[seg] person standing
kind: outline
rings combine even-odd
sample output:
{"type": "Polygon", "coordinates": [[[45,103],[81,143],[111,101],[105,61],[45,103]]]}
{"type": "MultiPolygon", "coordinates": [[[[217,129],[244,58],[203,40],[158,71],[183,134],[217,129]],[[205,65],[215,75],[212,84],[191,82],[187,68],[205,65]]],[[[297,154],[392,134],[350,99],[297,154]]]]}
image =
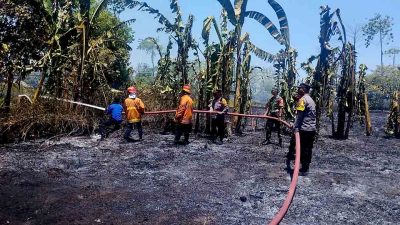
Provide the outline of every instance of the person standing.
{"type": "Polygon", "coordinates": [[[124,109],[126,116],[127,121],[128,123],[124,134],[124,138],[129,142],[135,141],[130,136],[133,129],[135,128],[138,130],[139,140],[142,140],[143,136],[143,131],[142,127],[141,118],[145,111],[145,106],[141,99],[137,97],[137,92],[136,88],[132,86],[127,89],[128,93],[128,98],[125,99],[124,104],[124,109]]]}
{"type": "MultiPolygon", "coordinates": [[[[315,138],[316,134],[316,105],[314,101],[309,94],[310,89],[310,85],[305,83],[301,83],[298,87],[297,93],[300,98],[297,103],[296,108],[296,119],[294,125],[294,133],[299,133],[300,137],[300,159],[302,167],[301,167],[300,171],[304,174],[308,172],[312,157],[312,151],[315,138]]],[[[287,160],[295,160],[295,142],[294,138],[292,138],[287,156],[287,160]]]]}
{"type": "Polygon", "coordinates": [[[174,120],[176,123],[176,129],[174,143],[177,144],[182,144],[186,145],[189,144],[189,135],[191,131],[192,127],[193,104],[193,101],[191,97],[190,98],[191,90],[189,85],[184,85],[181,92],[181,95],[178,108],[177,108],[174,120]],[[180,137],[181,139],[182,134],[184,134],[184,143],[180,142],[180,137]]]}
{"type": "MultiPolygon", "coordinates": [[[[272,96],[266,105],[266,111],[265,115],[277,118],[282,119],[284,105],[284,101],[283,98],[278,95],[278,89],[274,87],[271,91],[272,96]]],[[[279,146],[282,147],[281,125],[281,122],[277,120],[273,119],[267,119],[266,124],[266,139],[263,144],[268,144],[272,142],[270,142],[272,130],[276,130],[278,135],[279,142],[279,146]]]]}
{"type": "Polygon", "coordinates": [[[122,122],[122,117],[123,107],[121,104],[121,100],[119,97],[115,97],[112,104],[109,105],[105,111],[108,116],[109,114],[109,119],[104,122],[99,126],[99,130],[101,135],[101,139],[99,140],[104,140],[107,136],[108,135],[107,131],[107,127],[111,126],[115,126],[111,132],[120,129],[120,125],[122,122]]]}
{"type": "Polygon", "coordinates": [[[222,89],[218,89],[213,92],[213,98],[209,106],[210,107],[210,111],[214,111],[218,113],[216,114],[212,114],[211,125],[212,125],[211,134],[211,138],[214,143],[221,144],[223,143],[223,139],[225,135],[225,114],[227,114],[229,109],[227,101],[222,96],[222,89]],[[219,142],[216,141],[217,138],[217,134],[219,138],[219,142]]]}

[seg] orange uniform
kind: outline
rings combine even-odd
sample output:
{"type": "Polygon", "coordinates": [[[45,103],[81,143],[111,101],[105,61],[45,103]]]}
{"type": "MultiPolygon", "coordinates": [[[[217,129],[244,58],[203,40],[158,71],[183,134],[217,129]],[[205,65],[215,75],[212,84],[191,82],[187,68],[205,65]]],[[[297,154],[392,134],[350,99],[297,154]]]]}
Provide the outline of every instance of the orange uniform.
{"type": "Polygon", "coordinates": [[[126,115],[126,117],[129,123],[136,123],[141,121],[142,114],[144,114],[145,106],[141,99],[137,98],[131,99],[133,98],[126,98],[124,102],[124,108],[126,115]]]}
{"type": "Polygon", "coordinates": [[[193,106],[193,102],[192,98],[188,95],[183,95],[180,100],[180,103],[177,109],[175,116],[175,121],[182,124],[192,124],[193,106]]]}

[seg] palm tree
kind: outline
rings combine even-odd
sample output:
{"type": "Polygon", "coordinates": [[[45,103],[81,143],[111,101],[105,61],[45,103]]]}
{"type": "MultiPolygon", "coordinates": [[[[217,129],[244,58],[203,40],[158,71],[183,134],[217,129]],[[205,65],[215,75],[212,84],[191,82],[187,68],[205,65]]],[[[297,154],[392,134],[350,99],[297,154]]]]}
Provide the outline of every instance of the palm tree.
{"type": "Polygon", "coordinates": [[[162,55],[162,52],[161,47],[158,43],[158,40],[154,38],[150,37],[147,37],[139,42],[139,44],[138,49],[143,50],[147,53],[150,54],[152,63],[152,68],[153,78],[155,75],[155,62],[154,62],[156,54],[156,52],[157,50],[161,59],[162,55]]]}

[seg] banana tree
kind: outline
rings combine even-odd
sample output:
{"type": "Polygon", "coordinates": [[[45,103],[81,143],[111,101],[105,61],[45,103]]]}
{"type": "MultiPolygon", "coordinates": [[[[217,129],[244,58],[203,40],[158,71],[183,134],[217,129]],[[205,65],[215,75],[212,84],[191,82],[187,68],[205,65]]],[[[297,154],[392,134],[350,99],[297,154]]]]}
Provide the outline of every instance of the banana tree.
{"type": "Polygon", "coordinates": [[[352,119],[353,113],[355,94],[355,50],[353,45],[349,43],[344,47],[341,56],[341,72],[340,83],[337,89],[337,93],[336,98],[338,102],[338,120],[337,129],[332,131],[333,137],[341,139],[347,139],[352,119]],[[347,114],[347,120],[346,117],[346,112],[347,114]]]}
{"type": "Polygon", "coordinates": [[[176,75],[175,80],[178,81],[174,83],[170,89],[173,90],[179,89],[179,86],[186,83],[189,83],[188,70],[190,64],[188,60],[189,56],[189,51],[196,48],[194,39],[193,41],[192,32],[193,22],[194,18],[193,15],[189,15],[186,24],[184,22],[182,18],[182,14],[177,0],[170,0],[170,7],[171,11],[175,14],[174,22],[170,22],[165,16],[156,9],[155,9],[144,2],[132,1],[126,1],[127,7],[134,8],[138,7],[138,10],[144,11],[154,15],[158,21],[163,27],[159,28],[158,31],[164,31],[167,33],[171,34],[171,38],[176,42],[178,50],[177,55],[175,62],[175,67],[176,75]]]}
{"type": "Polygon", "coordinates": [[[365,123],[366,133],[367,136],[370,136],[372,132],[372,128],[371,121],[368,104],[368,99],[366,91],[365,82],[365,77],[367,69],[368,69],[366,65],[362,64],[360,64],[359,69],[359,76],[357,86],[357,99],[356,97],[357,104],[356,109],[357,107],[357,114],[359,118],[361,124],[365,123]]]}
{"type": "MultiPolygon", "coordinates": [[[[205,49],[203,55],[205,59],[206,67],[204,75],[201,80],[199,89],[200,91],[199,108],[205,108],[208,104],[212,96],[211,94],[213,89],[221,88],[224,97],[229,101],[232,82],[232,64],[233,45],[232,36],[229,34],[227,26],[227,14],[225,10],[222,10],[221,15],[221,22],[219,26],[214,16],[207,17],[203,22],[202,36],[205,49]],[[215,32],[218,39],[218,43],[209,43],[209,39],[212,27],[215,32]]],[[[210,132],[210,118],[207,116],[206,125],[206,132],[210,132]]]]}
{"type": "Polygon", "coordinates": [[[269,0],[269,3],[274,10],[279,21],[280,27],[280,31],[281,35],[284,40],[284,44],[285,48],[281,53],[281,57],[278,57],[278,64],[281,68],[282,72],[282,82],[278,85],[281,91],[281,95],[285,102],[285,110],[287,119],[291,119],[295,116],[292,111],[292,107],[294,103],[292,96],[296,89],[294,86],[296,79],[297,74],[296,65],[297,51],[291,46],[290,41],[289,23],[286,14],[284,10],[280,4],[273,0],[269,0]]]}
{"type": "Polygon", "coordinates": [[[328,5],[321,8],[321,18],[320,45],[321,51],[318,57],[318,62],[315,70],[310,66],[315,57],[312,57],[303,67],[310,72],[313,72],[312,86],[313,90],[311,94],[316,102],[317,118],[317,130],[319,130],[321,114],[323,110],[326,110],[328,116],[331,120],[332,133],[333,137],[340,139],[347,139],[348,137],[353,118],[356,96],[356,80],[355,76],[356,66],[356,52],[354,46],[346,41],[346,31],[341,18],[339,9],[332,12],[328,5]],[[342,47],[334,47],[330,46],[330,39],[336,36],[341,41],[342,47]],[[334,103],[335,99],[337,103],[337,114],[334,113],[334,103]],[[335,115],[337,115],[337,127],[335,127],[335,115]],[[336,15],[338,22],[333,19],[336,15]]]}
{"type": "MultiPolygon", "coordinates": [[[[317,130],[319,130],[322,111],[325,106],[324,103],[333,101],[332,90],[330,83],[333,82],[337,64],[339,60],[336,55],[338,48],[331,47],[330,44],[331,39],[335,36],[342,41],[342,49],[345,49],[346,37],[345,30],[340,15],[340,10],[338,9],[332,12],[329,6],[322,6],[320,16],[320,34],[319,38],[320,46],[320,53],[318,57],[318,61],[312,81],[312,89],[311,95],[316,103],[317,123],[317,130]],[[332,19],[336,15],[341,26],[339,27],[338,22],[332,19]]],[[[331,117],[333,123],[333,113],[331,117]]]]}
{"type": "MultiPolygon", "coordinates": [[[[239,113],[241,110],[241,89],[242,76],[243,76],[241,68],[242,62],[242,56],[241,54],[243,46],[242,29],[246,18],[250,18],[255,20],[265,27],[275,40],[277,40],[279,44],[283,45],[290,46],[288,27],[287,19],[283,10],[278,3],[273,0],[269,0],[268,2],[276,12],[280,21],[280,32],[271,21],[270,19],[261,13],[256,11],[247,11],[247,6],[248,0],[235,0],[233,5],[230,0],[218,0],[218,1],[226,12],[229,21],[234,27],[234,38],[236,50],[236,66],[234,67],[235,75],[235,88],[234,111],[239,113]]],[[[264,59],[269,59],[272,61],[275,57],[271,54],[258,48],[251,43],[249,43],[249,49],[257,56],[264,59]]],[[[234,117],[234,125],[236,126],[236,130],[240,130],[240,125],[237,117],[234,117]]]]}
{"type": "Polygon", "coordinates": [[[50,19],[46,19],[50,36],[49,45],[43,57],[38,63],[41,69],[42,76],[33,98],[35,101],[41,93],[46,79],[46,90],[58,97],[79,99],[85,96],[89,98],[98,86],[104,86],[109,79],[105,78],[105,68],[111,68],[110,59],[117,58],[120,60],[114,60],[114,64],[121,64],[122,58],[128,57],[127,52],[130,48],[126,43],[129,42],[130,37],[120,32],[129,24],[135,21],[131,20],[121,22],[108,13],[103,13],[106,9],[108,1],[104,0],[91,4],[91,2],[81,0],[78,5],[75,1],[66,1],[62,4],[58,1],[43,0],[42,5],[50,19]],[[96,22],[101,19],[105,16],[109,19],[96,22]],[[119,51],[124,48],[126,51],[119,51]],[[91,87],[90,91],[87,87],[91,87]],[[98,24],[108,22],[105,24],[98,24]]]}

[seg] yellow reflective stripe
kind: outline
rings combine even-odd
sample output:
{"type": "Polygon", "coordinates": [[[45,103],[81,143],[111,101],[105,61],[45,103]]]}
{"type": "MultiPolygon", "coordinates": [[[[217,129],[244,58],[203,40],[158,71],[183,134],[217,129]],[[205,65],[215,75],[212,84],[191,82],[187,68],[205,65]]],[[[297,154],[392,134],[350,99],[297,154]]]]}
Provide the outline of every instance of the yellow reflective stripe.
{"type": "Polygon", "coordinates": [[[302,99],[300,99],[296,107],[296,110],[300,111],[304,111],[305,109],[305,101],[302,97],[302,99]]]}

